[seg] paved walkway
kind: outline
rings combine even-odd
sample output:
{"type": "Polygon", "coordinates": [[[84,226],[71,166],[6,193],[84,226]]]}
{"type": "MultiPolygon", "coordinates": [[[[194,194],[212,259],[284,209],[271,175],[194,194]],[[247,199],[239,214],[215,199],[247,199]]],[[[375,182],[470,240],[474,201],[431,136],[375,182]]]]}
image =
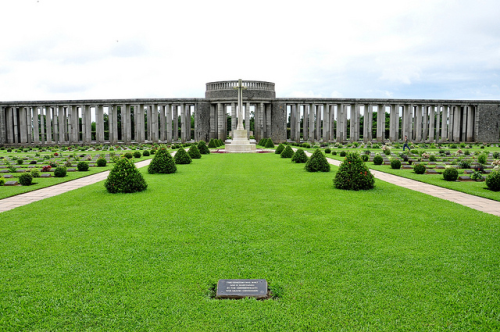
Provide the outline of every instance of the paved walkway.
{"type": "MultiPolygon", "coordinates": [[[[0,200],[0,213],[6,211],[38,201],[50,197],[56,196],[67,192],[76,189],[105,180],[110,172],[109,170],[103,172],[66,182],[56,185],[25,193],[0,200]]],[[[136,167],[139,168],[149,165],[152,159],[148,159],[140,162],[135,163],[136,167]]]]}
{"type": "MultiPolygon", "coordinates": [[[[466,206],[476,210],[495,215],[500,217],[500,202],[452,190],[406,178],[378,171],[374,170],[370,170],[371,172],[377,179],[416,191],[440,198],[466,206]]],[[[341,162],[333,159],[327,158],[328,162],[333,165],[339,166],[341,162]]],[[[306,151],[306,153],[309,157],[312,154],[306,151]]]]}
{"type": "MultiPolygon", "coordinates": [[[[500,216],[500,202],[432,185],[374,170],[370,170],[377,179],[406,188],[450,201],[487,213],[500,216]]],[[[110,171],[103,172],[49,187],[18,195],[0,200],[0,213],[6,211],[22,206],[50,197],[54,196],[98,182],[106,179],[110,171]]],[[[152,159],[148,159],[134,164],[139,168],[149,165],[152,159]]],[[[329,163],[336,166],[340,166],[340,161],[327,158],[329,163]]],[[[310,152],[305,153],[310,156],[310,152]]]]}

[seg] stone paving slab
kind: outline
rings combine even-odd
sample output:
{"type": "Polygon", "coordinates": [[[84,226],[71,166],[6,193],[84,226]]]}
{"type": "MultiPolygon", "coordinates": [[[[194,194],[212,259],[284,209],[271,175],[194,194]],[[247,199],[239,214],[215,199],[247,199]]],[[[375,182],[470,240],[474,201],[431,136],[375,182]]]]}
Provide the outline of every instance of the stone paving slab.
{"type": "MultiPolygon", "coordinates": [[[[0,213],[44,199],[55,196],[92,184],[102,181],[106,179],[110,171],[110,170],[91,175],[49,187],[44,188],[30,192],[10,197],[0,200],[0,213]]],[[[148,159],[140,162],[134,163],[138,169],[149,165],[152,159],[148,159]]]]}
{"type": "MultiPolygon", "coordinates": [[[[409,179],[370,169],[371,173],[378,179],[390,183],[412,190],[427,194],[436,197],[460,204],[485,213],[492,214],[496,216],[500,216],[500,202],[464,193],[409,179]]],[[[340,166],[340,161],[328,158],[327,159],[329,163],[336,166],[340,166]]],[[[309,157],[312,154],[306,151],[306,153],[309,157]]]]}

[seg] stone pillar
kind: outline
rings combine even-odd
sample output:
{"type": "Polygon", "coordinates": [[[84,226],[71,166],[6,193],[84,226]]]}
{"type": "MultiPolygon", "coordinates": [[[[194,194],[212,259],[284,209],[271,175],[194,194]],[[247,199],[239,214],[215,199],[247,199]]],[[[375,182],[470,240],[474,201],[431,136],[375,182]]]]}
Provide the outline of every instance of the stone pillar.
{"type": "MultiPolygon", "coordinates": [[[[118,141],[118,121],[117,106],[115,105],[111,105],[113,106],[110,106],[111,114],[112,124],[111,126],[111,122],[109,126],[110,128],[110,138],[111,144],[116,144],[118,141]]],[[[121,107],[121,114],[123,118],[123,107],[121,107]]],[[[123,131],[122,134],[123,136],[123,131]]]]}
{"type": "Polygon", "coordinates": [[[185,115],[184,104],[180,104],[180,113],[177,115],[179,116],[181,121],[180,125],[181,133],[181,142],[184,143],[186,142],[186,137],[187,137],[186,133],[185,124],[185,115]]]}
{"type": "Polygon", "coordinates": [[[356,135],[355,131],[356,125],[356,106],[355,104],[351,104],[350,107],[350,120],[349,137],[351,142],[354,142],[356,139],[355,135],[356,135]]]}
{"type": "MultiPolygon", "coordinates": [[[[191,141],[191,106],[190,104],[186,104],[184,105],[185,113],[185,119],[186,135],[186,139],[188,142],[191,141]]],[[[226,132],[226,126],[224,126],[224,132],[226,132]]],[[[227,120],[224,122],[227,123],[227,120]]],[[[225,141],[225,140],[226,139],[222,140],[225,141]]]]}
{"type": "Polygon", "coordinates": [[[14,143],[13,121],[13,107],[8,107],[6,110],[6,127],[7,143],[10,144],[14,143]]]}
{"type": "Polygon", "coordinates": [[[399,133],[398,129],[399,125],[399,105],[394,104],[390,104],[390,121],[389,140],[392,142],[397,142],[399,139],[399,133]]]}
{"type": "Polygon", "coordinates": [[[151,107],[151,139],[154,143],[158,143],[159,139],[158,132],[158,104],[152,104],[151,107]]]}
{"type": "Polygon", "coordinates": [[[455,105],[450,105],[449,108],[449,113],[448,132],[448,141],[451,142],[453,141],[453,133],[454,119],[455,105]]]}
{"type": "Polygon", "coordinates": [[[461,122],[461,133],[460,140],[464,142],[467,141],[466,138],[467,120],[468,122],[467,117],[468,112],[467,109],[469,107],[464,105],[462,109],[461,116],[462,121],[461,122]]]}
{"type": "Polygon", "coordinates": [[[166,139],[166,126],[165,107],[164,105],[160,105],[160,129],[159,127],[160,138],[159,136],[160,141],[164,142],[166,139]]]}
{"type": "Polygon", "coordinates": [[[343,109],[342,104],[337,104],[337,117],[336,138],[336,142],[342,142],[343,129],[342,122],[343,109]]]}
{"type": "Polygon", "coordinates": [[[415,139],[417,142],[421,142],[422,140],[422,105],[416,105],[415,126],[415,139]]]}
{"type": "MultiPolygon", "coordinates": [[[[104,122],[103,109],[103,105],[99,105],[95,107],[95,111],[96,133],[95,132],[96,143],[100,144],[104,143],[104,122]]],[[[108,116],[108,121],[109,119],[109,114],[108,116]]]]}
{"type": "Polygon", "coordinates": [[[308,121],[309,117],[308,112],[308,104],[304,104],[303,107],[303,140],[306,141],[307,141],[309,136],[308,121]]]}
{"type": "Polygon", "coordinates": [[[436,109],[436,113],[435,126],[436,127],[435,132],[435,142],[439,142],[440,138],[440,109],[441,105],[437,105],[436,109]]]}
{"type": "Polygon", "coordinates": [[[237,126],[237,120],[236,107],[234,102],[232,102],[231,105],[231,130],[233,133],[237,126]]]}
{"type": "Polygon", "coordinates": [[[422,130],[423,128],[422,141],[427,141],[428,137],[429,127],[428,110],[426,105],[421,105],[421,107],[423,115],[422,130]]]}
{"type": "MultiPolygon", "coordinates": [[[[376,138],[377,142],[382,142],[384,141],[385,131],[385,105],[381,104],[377,105],[377,136],[376,138]]],[[[392,122],[393,124],[393,113],[392,108],[391,106],[390,121],[390,140],[393,141],[394,137],[392,122]]]]}
{"type": "Polygon", "coordinates": [[[151,122],[152,124],[151,118],[152,118],[151,114],[152,110],[151,111],[152,106],[150,105],[145,105],[145,111],[144,111],[146,116],[145,123],[145,130],[146,130],[144,138],[145,140],[150,141],[152,140],[151,133],[151,122]]]}
{"type": "Polygon", "coordinates": [[[7,108],[3,107],[0,106],[0,144],[5,144],[6,142],[7,136],[6,138],[7,134],[6,129],[7,131],[6,116],[7,108]]]}
{"type": "Polygon", "coordinates": [[[300,143],[301,130],[300,125],[300,120],[301,116],[300,111],[300,104],[295,104],[295,132],[294,137],[295,135],[295,141],[298,143],[300,143]]]}
{"type": "Polygon", "coordinates": [[[460,140],[460,132],[461,114],[462,110],[460,105],[457,105],[455,108],[454,119],[454,124],[453,141],[455,142],[459,142],[460,140]]]}
{"type": "Polygon", "coordinates": [[[324,105],[323,103],[323,129],[322,138],[323,142],[330,142],[330,122],[329,124],[330,116],[330,112],[329,105],[325,103],[324,105]]]}
{"type": "Polygon", "coordinates": [[[58,106],[58,119],[59,143],[61,144],[66,142],[66,128],[67,122],[65,114],[65,107],[63,106],[58,106]]]}
{"type": "Polygon", "coordinates": [[[172,122],[173,120],[173,141],[177,141],[179,140],[178,129],[178,107],[179,106],[175,105],[173,107],[173,117],[172,122]]]}
{"type": "Polygon", "coordinates": [[[57,143],[59,141],[58,124],[57,106],[55,106],[52,108],[52,112],[53,118],[52,116],[53,134],[53,139],[54,143],[57,143]]]}
{"type": "Polygon", "coordinates": [[[248,101],[245,106],[245,128],[247,131],[247,139],[251,138],[250,137],[250,132],[251,128],[250,123],[250,104],[248,101]]]}
{"type": "Polygon", "coordinates": [[[429,109],[429,142],[435,142],[435,128],[434,130],[435,124],[435,112],[434,107],[432,104],[429,109]]]}
{"type": "Polygon", "coordinates": [[[167,142],[170,143],[172,142],[172,106],[171,104],[167,104],[166,107],[166,124],[167,132],[166,130],[167,138],[167,142]]]}
{"type": "Polygon", "coordinates": [[[24,113],[25,111],[25,107],[19,107],[18,116],[18,127],[19,139],[18,143],[26,144],[26,131],[25,129],[26,125],[25,120],[26,118],[24,113]]]}
{"type": "Polygon", "coordinates": [[[223,122],[223,114],[224,110],[223,105],[222,103],[218,103],[217,106],[217,138],[223,141],[225,141],[223,131],[224,133],[223,122]]]}
{"type": "Polygon", "coordinates": [[[314,119],[315,113],[315,106],[314,104],[310,104],[309,109],[309,124],[308,122],[309,129],[309,133],[308,137],[311,142],[314,142],[314,127],[315,123],[314,119]]]}
{"type": "Polygon", "coordinates": [[[51,144],[52,142],[52,129],[51,112],[51,108],[52,107],[49,106],[45,107],[45,126],[46,132],[45,131],[46,141],[47,144],[51,144]]]}
{"type": "Polygon", "coordinates": [[[38,144],[40,143],[39,126],[39,115],[38,106],[34,106],[33,109],[33,121],[32,119],[33,127],[33,143],[38,144]]]}
{"type": "Polygon", "coordinates": [[[271,104],[269,103],[265,105],[266,121],[266,133],[269,139],[270,138],[272,137],[272,131],[271,112],[271,104]]]}
{"type": "Polygon", "coordinates": [[[337,126],[335,125],[336,113],[338,114],[338,110],[335,109],[337,106],[333,104],[329,106],[331,107],[330,111],[330,137],[331,141],[337,140],[336,139],[336,130],[337,126]]]}
{"type": "Polygon", "coordinates": [[[469,106],[471,105],[467,106],[467,122],[466,141],[469,142],[473,142],[474,138],[473,130],[474,126],[474,115],[473,106],[469,106]]]}
{"type": "Polygon", "coordinates": [[[127,104],[121,106],[121,110],[122,130],[122,139],[124,143],[129,144],[131,141],[131,105],[127,104]]]}
{"type": "Polygon", "coordinates": [[[447,138],[447,122],[448,110],[448,106],[443,105],[442,110],[442,115],[441,134],[441,138],[440,142],[445,142],[447,138]]]}
{"type": "Polygon", "coordinates": [[[316,113],[315,135],[315,139],[318,141],[322,140],[321,139],[321,113],[320,104],[318,104],[317,106],[316,104],[315,115],[316,113]]]}

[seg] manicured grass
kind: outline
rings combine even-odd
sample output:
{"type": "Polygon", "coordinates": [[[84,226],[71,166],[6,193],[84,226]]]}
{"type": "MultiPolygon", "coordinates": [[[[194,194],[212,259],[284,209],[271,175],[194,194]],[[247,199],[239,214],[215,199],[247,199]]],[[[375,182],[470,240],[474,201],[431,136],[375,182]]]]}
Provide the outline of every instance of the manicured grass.
{"type": "Polygon", "coordinates": [[[221,331],[386,330],[439,330],[488,331],[500,329],[500,218],[445,201],[378,181],[374,190],[366,192],[341,191],[333,188],[334,173],[308,173],[302,167],[273,154],[216,154],[204,156],[190,165],[178,165],[178,172],[170,175],[148,175],[145,167],[142,171],[149,186],[146,191],[134,194],[108,194],[100,183],[2,213],[0,224],[0,313],[0,329],[6,331],[29,330],[144,330],[221,331]],[[211,290],[220,278],[265,278],[277,297],[273,300],[218,300],[211,298],[211,290]]]}

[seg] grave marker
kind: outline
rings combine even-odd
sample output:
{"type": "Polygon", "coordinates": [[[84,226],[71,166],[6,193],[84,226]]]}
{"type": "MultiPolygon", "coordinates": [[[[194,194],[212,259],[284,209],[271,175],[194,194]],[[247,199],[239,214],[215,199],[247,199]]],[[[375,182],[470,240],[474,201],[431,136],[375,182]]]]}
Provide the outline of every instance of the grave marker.
{"type": "Polygon", "coordinates": [[[217,286],[216,298],[231,298],[235,299],[249,297],[253,297],[259,299],[263,299],[268,297],[268,292],[267,281],[264,279],[219,279],[217,286]]]}

